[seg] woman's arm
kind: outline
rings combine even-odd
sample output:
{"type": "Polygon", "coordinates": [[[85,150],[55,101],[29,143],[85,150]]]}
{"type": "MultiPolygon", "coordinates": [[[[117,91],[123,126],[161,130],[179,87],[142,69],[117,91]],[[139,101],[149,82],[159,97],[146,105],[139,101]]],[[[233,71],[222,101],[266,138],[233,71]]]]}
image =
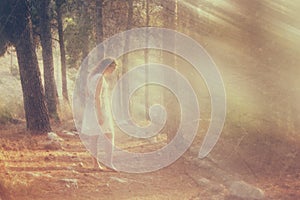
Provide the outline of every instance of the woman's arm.
{"type": "Polygon", "coordinates": [[[96,88],[95,99],[96,108],[98,121],[99,124],[102,125],[104,121],[103,116],[101,109],[101,100],[102,84],[103,80],[102,75],[98,83],[96,88]]]}

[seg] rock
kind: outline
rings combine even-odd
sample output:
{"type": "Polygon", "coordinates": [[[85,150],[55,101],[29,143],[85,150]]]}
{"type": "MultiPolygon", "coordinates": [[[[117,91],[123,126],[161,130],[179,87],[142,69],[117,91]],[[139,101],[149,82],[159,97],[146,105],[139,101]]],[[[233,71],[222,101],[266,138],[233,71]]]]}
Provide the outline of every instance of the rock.
{"type": "Polygon", "coordinates": [[[198,159],[196,164],[199,165],[197,166],[204,170],[210,170],[215,168],[213,167],[212,164],[205,160],[200,160],[198,159]]]}
{"type": "Polygon", "coordinates": [[[194,180],[196,181],[198,185],[202,187],[202,189],[205,188],[212,192],[214,194],[218,194],[222,193],[225,189],[226,190],[225,186],[222,185],[222,184],[215,182],[212,181],[208,179],[204,178],[199,178],[201,179],[194,180]]]}
{"type": "Polygon", "coordinates": [[[208,187],[210,184],[210,180],[209,180],[205,178],[199,178],[201,179],[195,180],[199,186],[206,187],[208,187]]]}
{"type": "Polygon", "coordinates": [[[124,178],[112,177],[109,178],[112,180],[114,180],[120,183],[124,183],[128,182],[128,180],[124,178]]]}
{"type": "Polygon", "coordinates": [[[243,181],[236,181],[232,182],[229,188],[230,194],[230,196],[243,200],[257,200],[264,199],[264,193],[261,189],[247,183],[243,181]]]}
{"type": "Polygon", "coordinates": [[[79,164],[78,162],[78,167],[84,167],[84,165],[81,161],[79,164]]]}
{"type": "Polygon", "coordinates": [[[78,188],[78,180],[76,179],[61,179],[59,180],[66,183],[66,187],[69,188],[73,187],[74,188],[78,188]]]}
{"type": "Polygon", "coordinates": [[[47,135],[48,139],[52,141],[65,141],[55,133],[53,132],[49,132],[47,135]]]}
{"type": "Polygon", "coordinates": [[[63,130],[65,131],[61,132],[67,136],[75,136],[79,133],[75,132],[72,132],[63,130]]]}
{"type": "Polygon", "coordinates": [[[225,193],[223,192],[227,189],[226,188],[224,185],[220,184],[213,184],[213,186],[212,184],[210,188],[209,188],[212,193],[215,194],[220,194],[225,193]]]}
{"type": "Polygon", "coordinates": [[[27,173],[27,174],[32,176],[35,177],[40,177],[42,175],[40,173],[28,172],[27,173]]]}

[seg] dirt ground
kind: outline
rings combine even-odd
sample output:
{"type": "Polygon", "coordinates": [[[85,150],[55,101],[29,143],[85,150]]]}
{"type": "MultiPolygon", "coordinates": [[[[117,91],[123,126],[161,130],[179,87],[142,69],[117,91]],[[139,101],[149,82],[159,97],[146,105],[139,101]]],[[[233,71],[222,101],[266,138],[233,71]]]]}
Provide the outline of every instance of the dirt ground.
{"type": "MultiPolygon", "coordinates": [[[[247,159],[248,165],[239,163],[245,156],[251,157],[250,148],[246,147],[252,142],[251,138],[247,138],[247,144],[240,144],[238,153],[230,153],[230,138],[221,139],[215,149],[208,158],[203,161],[196,158],[198,148],[195,144],[178,160],[170,166],[155,172],[140,174],[132,174],[120,172],[104,172],[93,169],[90,155],[83,146],[78,135],[71,136],[66,134],[63,125],[55,126],[55,132],[63,139],[58,146],[49,146],[47,136],[31,136],[24,129],[24,124],[1,126],[0,153],[1,164],[0,169],[1,185],[0,190],[2,200],[11,199],[136,199],[225,199],[235,199],[230,197],[230,191],[223,180],[225,176],[239,178],[262,189],[265,193],[265,199],[288,199],[295,200],[300,198],[300,174],[299,165],[300,161],[299,146],[291,141],[285,148],[296,150],[293,161],[282,167],[281,162],[265,164],[257,158],[255,163],[252,159],[247,159]],[[207,167],[203,167],[203,162],[210,163],[207,167]]],[[[160,145],[163,141],[145,142],[138,145],[132,141],[127,141],[123,148],[140,148],[153,149],[160,145]]],[[[259,151],[261,146],[258,142],[255,151],[259,151]]],[[[279,157],[275,159],[283,159],[287,156],[279,157]]],[[[274,162],[279,161],[272,159],[268,162],[274,162]]],[[[276,147],[283,148],[282,143],[276,147]]],[[[264,154],[260,158],[264,158],[264,154]]]]}

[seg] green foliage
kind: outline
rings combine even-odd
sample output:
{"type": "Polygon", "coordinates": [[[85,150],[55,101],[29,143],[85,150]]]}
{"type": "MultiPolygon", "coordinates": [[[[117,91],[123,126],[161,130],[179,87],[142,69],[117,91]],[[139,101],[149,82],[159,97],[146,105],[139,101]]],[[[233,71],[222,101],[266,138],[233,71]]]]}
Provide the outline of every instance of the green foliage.
{"type": "Polygon", "coordinates": [[[81,54],[81,48],[80,50],[82,43],[81,38],[79,34],[78,26],[75,25],[77,24],[71,23],[67,25],[65,30],[64,33],[66,45],[67,59],[68,64],[71,68],[79,65],[81,54]]]}
{"type": "Polygon", "coordinates": [[[94,7],[91,1],[76,0],[78,1],[69,1],[66,6],[68,8],[63,21],[65,22],[64,36],[66,47],[67,58],[67,62],[70,68],[78,68],[82,60],[90,50],[90,46],[95,43],[94,28],[94,20],[95,13],[94,7]]]}

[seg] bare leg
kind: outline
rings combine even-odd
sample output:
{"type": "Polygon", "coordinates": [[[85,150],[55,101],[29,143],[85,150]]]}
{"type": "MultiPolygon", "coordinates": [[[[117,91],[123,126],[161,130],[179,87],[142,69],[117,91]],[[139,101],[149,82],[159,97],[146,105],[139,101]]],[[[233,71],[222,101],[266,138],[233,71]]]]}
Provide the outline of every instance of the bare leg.
{"type": "Polygon", "coordinates": [[[90,151],[92,155],[92,164],[94,169],[98,169],[102,171],[116,171],[112,163],[113,155],[113,147],[114,149],[113,137],[111,133],[108,133],[104,135],[110,140],[112,141],[112,146],[110,143],[102,141],[105,139],[103,138],[99,138],[99,136],[89,136],[88,141],[89,139],[89,143],[90,151]],[[98,161],[98,155],[99,157],[98,151],[104,151],[104,158],[106,161],[106,163],[109,163],[111,169],[108,168],[102,164],[98,161]],[[100,145],[99,143],[100,141],[100,145]]]}
{"type": "Polygon", "coordinates": [[[93,156],[92,157],[93,168],[96,168],[94,169],[99,168],[101,169],[101,167],[98,162],[96,158],[93,156]]]}
{"type": "Polygon", "coordinates": [[[114,144],[114,135],[111,133],[106,133],[105,136],[111,141],[111,145],[110,143],[105,143],[106,145],[105,144],[105,149],[107,153],[107,159],[109,160],[107,160],[110,165],[110,168],[114,169],[112,170],[116,170],[116,169],[113,164],[113,160],[114,144]]]}
{"type": "Polygon", "coordinates": [[[101,168],[101,167],[98,162],[97,159],[98,150],[97,145],[97,141],[99,136],[95,135],[96,136],[89,136],[89,145],[92,156],[92,160],[93,168],[101,168]]]}

